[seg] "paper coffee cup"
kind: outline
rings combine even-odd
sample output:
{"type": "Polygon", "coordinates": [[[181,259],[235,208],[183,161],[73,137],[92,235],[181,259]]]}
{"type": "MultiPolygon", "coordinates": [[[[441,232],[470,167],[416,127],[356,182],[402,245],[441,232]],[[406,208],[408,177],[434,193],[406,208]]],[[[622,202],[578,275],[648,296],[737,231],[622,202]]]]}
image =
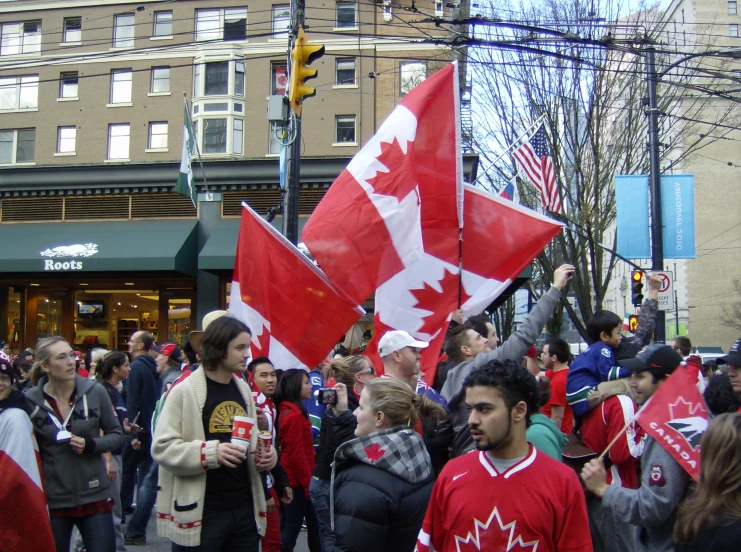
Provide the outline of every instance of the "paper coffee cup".
{"type": "Polygon", "coordinates": [[[246,450],[250,448],[250,440],[252,431],[255,426],[255,420],[249,417],[241,416],[235,416],[233,420],[233,426],[231,443],[241,447],[246,450]]]}

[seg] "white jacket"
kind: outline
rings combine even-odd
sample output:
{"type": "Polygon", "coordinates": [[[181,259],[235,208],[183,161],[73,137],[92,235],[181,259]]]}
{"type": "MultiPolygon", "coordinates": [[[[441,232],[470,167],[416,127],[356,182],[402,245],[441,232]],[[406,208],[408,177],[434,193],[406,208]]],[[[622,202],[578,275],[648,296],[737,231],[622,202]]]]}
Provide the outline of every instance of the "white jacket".
{"type": "MultiPolygon", "coordinates": [[[[199,545],[206,486],[207,470],[218,468],[217,455],[218,440],[206,441],[202,420],[202,413],[206,401],[207,389],[205,370],[202,366],[186,379],[171,388],[157,422],[152,445],[152,456],[159,465],[159,488],[156,507],[158,536],[166,537],[181,546],[193,547],[199,545]]],[[[266,524],[266,503],[259,471],[254,463],[254,455],[247,454],[256,524],[260,535],[264,535],[266,524]]],[[[247,415],[256,420],[255,405],[250,388],[241,378],[234,377],[247,408],[247,415]]],[[[257,444],[257,431],[252,431],[250,449],[255,451],[257,444]]]]}

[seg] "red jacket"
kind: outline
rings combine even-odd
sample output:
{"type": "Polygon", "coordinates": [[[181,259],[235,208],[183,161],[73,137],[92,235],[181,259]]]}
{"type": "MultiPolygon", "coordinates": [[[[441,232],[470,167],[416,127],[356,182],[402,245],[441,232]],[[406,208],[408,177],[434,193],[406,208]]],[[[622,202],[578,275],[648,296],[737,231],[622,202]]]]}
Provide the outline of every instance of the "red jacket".
{"type": "Polygon", "coordinates": [[[311,424],[307,415],[303,414],[299,406],[289,402],[282,402],[279,407],[279,436],[281,452],[280,463],[287,474],[290,487],[302,487],[308,497],[310,481],[315,467],[315,454],[312,437],[311,424]]]}

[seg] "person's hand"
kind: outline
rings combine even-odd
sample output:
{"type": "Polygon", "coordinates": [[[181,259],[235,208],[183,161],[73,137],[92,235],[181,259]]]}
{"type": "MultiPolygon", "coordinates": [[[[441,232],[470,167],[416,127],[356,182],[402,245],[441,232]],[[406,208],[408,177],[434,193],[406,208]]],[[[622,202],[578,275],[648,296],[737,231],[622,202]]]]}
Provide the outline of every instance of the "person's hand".
{"type": "Polygon", "coordinates": [[[453,311],[451,315],[451,319],[458,324],[462,324],[463,322],[463,311],[462,309],[458,309],[454,311],[453,311]]]}
{"type": "Polygon", "coordinates": [[[128,418],[125,418],[123,422],[123,429],[125,434],[130,434],[131,432],[131,426],[129,422],[128,418]]]}
{"type": "Polygon", "coordinates": [[[293,495],[292,488],[290,487],[285,487],[282,493],[281,500],[284,504],[289,504],[291,503],[293,499],[293,495]]]}
{"type": "Polygon", "coordinates": [[[110,456],[106,458],[106,470],[108,478],[111,482],[115,481],[117,474],[117,468],[113,460],[110,456]]]}
{"type": "MultiPolygon", "coordinates": [[[[275,448],[271,445],[268,451],[264,452],[259,462],[255,456],[255,464],[259,471],[267,471],[272,467],[275,456],[275,448]]],[[[256,451],[250,451],[251,454],[256,454],[256,451]]]]}
{"type": "Polygon", "coordinates": [[[573,276],[575,269],[574,265],[567,264],[563,264],[557,269],[554,274],[554,278],[553,287],[562,290],[573,276]]]}
{"type": "Polygon", "coordinates": [[[267,417],[262,408],[256,407],[257,427],[258,425],[259,430],[268,431],[269,429],[269,423],[267,417]]]}
{"type": "Polygon", "coordinates": [[[275,511],[276,510],[276,506],[275,499],[271,497],[266,503],[266,511],[267,513],[271,513],[275,511]]]}
{"type": "Polygon", "coordinates": [[[598,497],[602,497],[609,486],[606,481],[606,473],[602,459],[593,459],[582,468],[581,477],[586,487],[598,497]]]}
{"type": "Polygon", "coordinates": [[[338,382],[335,386],[335,389],[337,393],[337,404],[333,406],[334,410],[337,415],[348,410],[349,409],[348,398],[348,393],[346,385],[338,382]]]}
{"type": "Polygon", "coordinates": [[[131,445],[134,450],[140,450],[141,448],[141,441],[138,439],[135,438],[131,440],[131,445]]]}
{"type": "Polygon", "coordinates": [[[219,465],[234,468],[246,458],[246,451],[242,448],[236,445],[229,443],[219,443],[217,446],[217,461],[219,465]]]}
{"type": "Polygon", "coordinates": [[[663,280],[658,274],[652,273],[647,273],[646,275],[649,285],[649,298],[658,300],[658,294],[662,286],[663,280]]]}
{"type": "Polygon", "coordinates": [[[84,450],[85,446],[85,439],[74,435],[73,434],[70,441],[70,445],[74,452],[78,454],[82,454],[84,450]]]}

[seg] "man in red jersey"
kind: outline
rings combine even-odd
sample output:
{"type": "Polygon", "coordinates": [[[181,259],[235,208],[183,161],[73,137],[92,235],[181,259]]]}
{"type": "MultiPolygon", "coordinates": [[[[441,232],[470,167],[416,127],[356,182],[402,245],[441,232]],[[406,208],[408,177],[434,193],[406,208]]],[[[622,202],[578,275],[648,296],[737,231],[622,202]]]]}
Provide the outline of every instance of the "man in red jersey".
{"type": "Polygon", "coordinates": [[[572,431],[574,424],[573,412],[566,398],[566,386],[569,369],[570,347],[562,338],[551,338],[544,345],[541,356],[546,370],[545,375],[550,381],[551,396],[547,404],[541,408],[543,414],[547,416],[557,424],[563,433],[568,435],[572,431]]]}
{"type": "Polygon", "coordinates": [[[592,551],[584,494],[575,472],[570,468],[537,451],[525,440],[531,414],[537,412],[538,394],[535,378],[524,368],[509,360],[493,360],[475,369],[465,378],[466,403],[471,410],[468,422],[477,450],[450,461],[442,471],[435,485],[417,544],[417,552],[445,552],[522,550],[584,552],[592,551]]]}

